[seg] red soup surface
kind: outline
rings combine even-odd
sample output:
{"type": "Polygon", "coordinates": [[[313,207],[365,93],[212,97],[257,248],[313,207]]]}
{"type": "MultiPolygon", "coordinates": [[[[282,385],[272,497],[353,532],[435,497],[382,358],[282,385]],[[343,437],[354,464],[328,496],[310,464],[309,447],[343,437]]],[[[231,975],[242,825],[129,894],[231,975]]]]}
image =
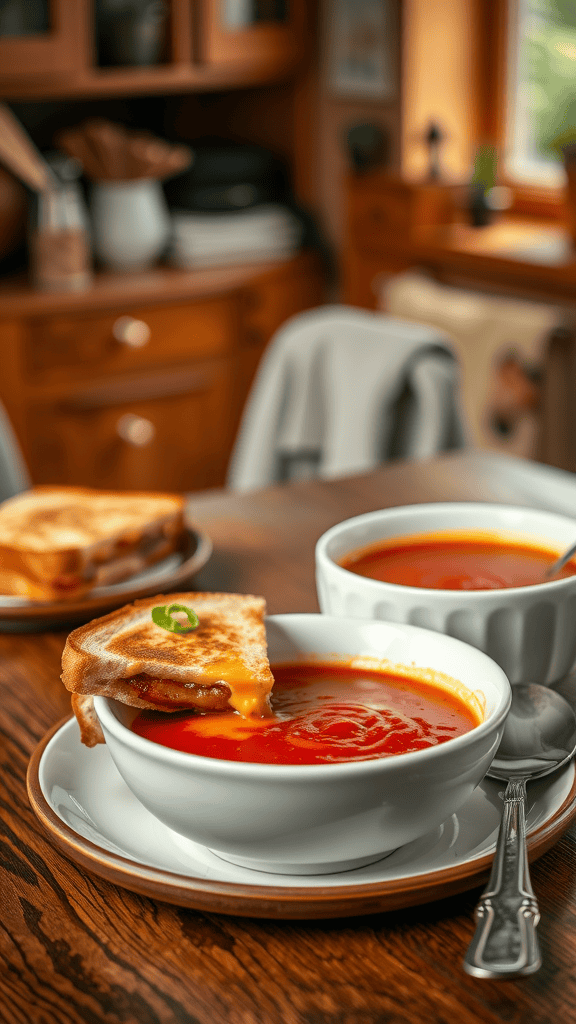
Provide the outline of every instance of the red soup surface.
{"type": "Polygon", "coordinates": [[[132,725],[133,732],[155,742],[186,752],[227,760],[279,764],[317,764],[374,759],[434,746],[470,730],[482,720],[480,712],[468,706],[463,699],[439,686],[383,671],[358,669],[346,664],[313,663],[273,666],[272,717],[247,720],[235,712],[205,713],[140,711],[132,725]]]}
{"type": "MultiPolygon", "coordinates": [[[[452,590],[488,590],[528,586],[543,582],[545,570],[558,559],[560,552],[526,543],[507,542],[497,534],[449,532],[386,540],[350,553],[339,561],[341,566],[360,575],[394,584],[422,588],[452,590]]],[[[568,562],[555,579],[576,575],[576,562],[568,562]]]]}

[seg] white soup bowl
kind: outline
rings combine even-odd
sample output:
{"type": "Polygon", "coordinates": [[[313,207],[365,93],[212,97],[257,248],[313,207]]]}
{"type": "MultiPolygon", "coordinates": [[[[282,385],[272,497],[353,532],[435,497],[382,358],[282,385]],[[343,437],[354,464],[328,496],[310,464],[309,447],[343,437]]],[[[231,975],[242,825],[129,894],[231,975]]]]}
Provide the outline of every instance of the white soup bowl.
{"type": "Polygon", "coordinates": [[[364,514],[337,524],[322,535],[316,546],[316,584],[321,611],[327,615],[391,621],[416,625],[455,637],[482,650],[502,667],[511,682],[535,682],[546,685],[558,680],[570,671],[576,659],[576,576],[542,582],[532,586],[485,590],[445,590],[405,586],[367,578],[342,567],[339,562],[345,555],[381,540],[448,531],[491,531],[514,541],[523,540],[554,550],[559,555],[576,541],[576,520],[559,514],[527,508],[485,503],[438,503],[389,508],[364,514]]]}
{"type": "Polygon", "coordinates": [[[397,665],[444,674],[444,686],[479,702],[484,720],[466,733],[433,747],[374,760],[312,765],[282,765],[228,761],[176,751],[135,734],[129,727],[137,711],[110,698],[95,697],[95,706],[112,758],[130,790],[152,814],[172,830],[239,865],[276,873],[311,874],[340,871],[376,861],[388,852],[429,832],[458,810],[484,777],[499,743],[512,696],[504,672],[484,654],[452,638],[410,626],[338,619],[314,614],[273,615],[266,620],[271,664],[319,658],[323,661],[358,655],[397,665]]]}

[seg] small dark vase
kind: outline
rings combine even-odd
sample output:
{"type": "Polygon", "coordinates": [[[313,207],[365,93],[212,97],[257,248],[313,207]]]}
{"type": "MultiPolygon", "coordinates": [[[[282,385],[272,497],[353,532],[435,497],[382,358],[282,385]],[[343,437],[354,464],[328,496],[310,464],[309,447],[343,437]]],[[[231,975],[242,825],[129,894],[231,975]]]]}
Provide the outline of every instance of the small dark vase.
{"type": "Polygon", "coordinates": [[[474,184],[470,186],[468,207],[472,226],[477,227],[483,227],[488,225],[492,219],[492,211],[487,201],[487,192],[485,187],[480,184],[474,184]]]}

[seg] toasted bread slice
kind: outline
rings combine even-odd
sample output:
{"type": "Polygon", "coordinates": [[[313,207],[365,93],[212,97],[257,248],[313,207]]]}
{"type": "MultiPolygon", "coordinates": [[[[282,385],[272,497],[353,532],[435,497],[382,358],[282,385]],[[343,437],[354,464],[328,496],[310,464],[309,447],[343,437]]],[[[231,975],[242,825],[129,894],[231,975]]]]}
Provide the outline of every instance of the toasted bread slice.
{"type": "Polygon", "coordinates": [[[93,695],[107,696],[139,708],[148,708],[170,712],[185,709],[209,711],[225,710],[231,706],[245,716],[262,716],[269,713],[269,699],[273,678],[268,661],[264,620],[265,602],[263,598],[250,595],[185,592],[138,600],[76,629],[68,637],[62,657],[62,682],[73,693],[72,706],[80,725],[83,742],[90,746],[104,739],[92,705],[93,695]],[[199,620],[198,628],[185,633],[170,632],[153,622],[151,613],[155,606],[183,605],[194,610],[199,620]]]}
{"type": "Polygon", "coordinates": [[[184,529],[184,497],[174,494],[110,491],[79,487],[41,486],[9,499],[0,505],[0,593],[23,596],[33,600],[68,600],[81,598],[94,587],[125,579],[172,552],[180,542],[184,529]]]}

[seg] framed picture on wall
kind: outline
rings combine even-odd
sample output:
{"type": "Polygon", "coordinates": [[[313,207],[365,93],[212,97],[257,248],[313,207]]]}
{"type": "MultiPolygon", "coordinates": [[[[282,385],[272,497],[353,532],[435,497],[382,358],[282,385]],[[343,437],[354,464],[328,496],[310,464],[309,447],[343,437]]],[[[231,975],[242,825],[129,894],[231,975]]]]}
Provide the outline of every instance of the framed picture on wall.
{"type": "Polygon", "coordinates": [[[389,100],[395,98],[397,90],[397,50],[399,45],[396,0],[332,0],[328,5],[329,85],[334,94],[344,97],[389,100]]]}

